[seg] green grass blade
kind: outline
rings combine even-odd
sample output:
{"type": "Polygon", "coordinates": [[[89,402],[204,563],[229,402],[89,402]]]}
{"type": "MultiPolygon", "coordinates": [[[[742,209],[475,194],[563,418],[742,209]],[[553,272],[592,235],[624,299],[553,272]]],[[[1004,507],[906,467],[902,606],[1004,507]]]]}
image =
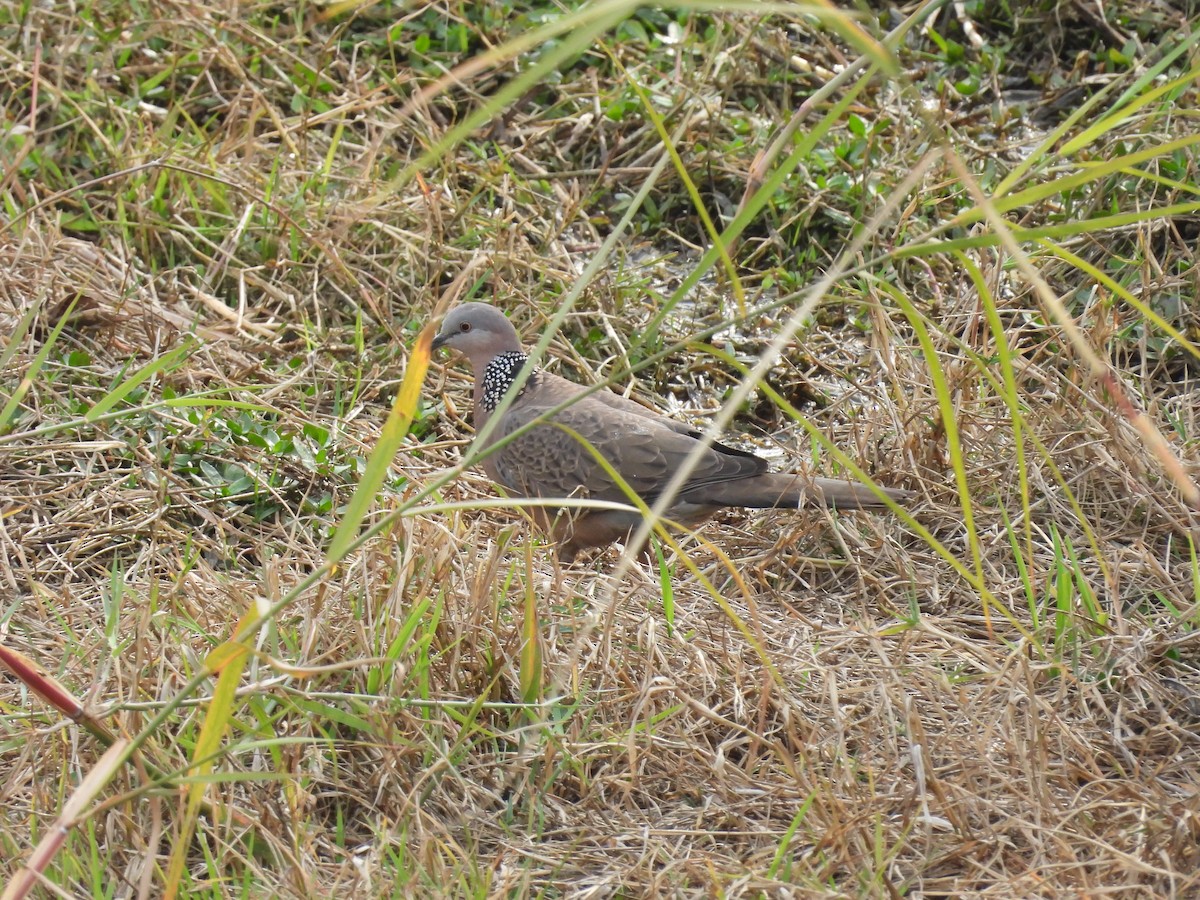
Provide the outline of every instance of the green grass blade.
{"type": "Polygon", "coordinates": [[[75,296],[66,308],[30,364],[25,374],[3,408],[0,412],[0,435],[6,434],[10,429],[10,425],[16,410],[26,395],[32,388],[42,368],[73,312],[79,296],[75,296]]]}
{"type": "Polygon", "coordinates": [[[85,414],[84,420],[89,423],[93,423],[106,414],[148,380],[158,374],[171,371],[183,363],[198,346],[194,340],[188,340],[178,347],[158,357],[112,388],[85,414]]]}

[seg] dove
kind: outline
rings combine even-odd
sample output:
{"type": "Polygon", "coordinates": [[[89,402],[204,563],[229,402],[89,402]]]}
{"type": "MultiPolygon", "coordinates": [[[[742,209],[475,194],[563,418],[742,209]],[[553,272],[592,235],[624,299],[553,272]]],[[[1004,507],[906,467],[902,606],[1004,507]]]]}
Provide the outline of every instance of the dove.
{"type": "MultiPolygon", "coordinates": [[[[668,520],[691,530],[725,507],[796,509],[811,504],[853,509],[887,507],[886,502],[864,484],[829,478],[768,472],[768,462],[752,453],[714,442],[704,447],[701,431],[606,389],[587,394],[584,387],[540,368],[531,368],[522,386],[489,433],[482,465],[489,478],[511,495],[530,498],[585,498],[632,505],[628,494],[597,459],[589,444],[648,506],[653,506],[687,458],[701,447],[697,461],[663,515],[668,520]],[[573,402],[491,452],[487,450],[530,423],[540,419],[567,401],[573,402]]],[[[432,344],[434,350],[446,348],[463,353],[474,374],[473,426],[481,432],[529,362],[515,327],[496,306],[468,301],[447,313],[432,344]]],[[[556,545],[560,560],[570,562],[581,551],[626,541],[643,520],[637,510],[538,508],[534,517],[556,545]]],[[[883,487],[882,492],[897,503],[910,498],[910,491],[883,487]]]]}

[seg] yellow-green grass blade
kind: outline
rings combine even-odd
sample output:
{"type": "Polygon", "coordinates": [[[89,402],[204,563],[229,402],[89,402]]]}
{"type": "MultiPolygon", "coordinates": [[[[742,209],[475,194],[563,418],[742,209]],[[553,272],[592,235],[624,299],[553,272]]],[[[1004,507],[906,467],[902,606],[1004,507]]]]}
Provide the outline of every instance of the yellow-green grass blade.
{"type": "Polygon", "coordinates": [[[358,536],[360,526],[365,519],[383,485],[390,467],[408,432],[416,412],[424,379],[430,363],[434,324],[429,322],[421,331],[410,353],[404,376],[390,413],[382,429],[378,443],[368,458],[364,472],[330,544],[328,555],[333,562],[341,560],[358,536]]]}
{"type": "Polygon", "coordinates": [[[246,612],[238,624],[231,639],[215,648],[208,656],[204,667],[207,674],[217,673],[217,680],[193,753],[193,764],[188,773],[193,780],[186,791],[186,805],[177,840],[168,865],[164,896],[170,900],[178,895],[183,879],[183,872],[207,783],[204,779],[212,770],[227,728],[232,718],[236,693],[244,668],[250,657],[250,648],[243,642],[252,635],[248,626],[255,616],[253,608],[246,612]]]}

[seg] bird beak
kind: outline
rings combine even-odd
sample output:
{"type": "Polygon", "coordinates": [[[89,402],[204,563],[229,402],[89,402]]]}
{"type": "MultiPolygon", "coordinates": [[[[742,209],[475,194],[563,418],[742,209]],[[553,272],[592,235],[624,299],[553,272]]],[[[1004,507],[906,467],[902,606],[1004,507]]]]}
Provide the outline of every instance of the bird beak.
{"type": "Polygon", "coordinates": [[[447,335],[443,333],[439,333],[434,338],[431,345],[431,350],[436,351],[445,345],[447,339],[447,335]]]}

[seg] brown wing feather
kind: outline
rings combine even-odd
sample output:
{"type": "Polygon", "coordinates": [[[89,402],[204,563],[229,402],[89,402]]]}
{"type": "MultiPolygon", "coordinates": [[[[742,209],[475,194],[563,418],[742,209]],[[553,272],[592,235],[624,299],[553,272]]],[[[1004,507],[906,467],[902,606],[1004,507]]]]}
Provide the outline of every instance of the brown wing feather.
{"type": "MultiPolygon", "coordinates": [[[[654,420],[676,432],[698,440],[702,437],[702,431],[690,425],[670,418],[636,401],[611,391],[601,390],[589,395],[609,407],[625,411],[654,420]]],[[[742,455],[757,459],[754,454],[716,442],[712,445],[720,452],[735,455],[742,455]]]]}
{"type": "MultiPolygon", "coordinates": [[[[553,419],[593,446],[642,498],[653,501],[698,444],[692,429],[680,430],[680,424],[643,409],[627,408],[633,401],[611,402],[612,394],[603,400],[592,394],[555,415],[553,419]]],[[[575,435],[551,423],[538,425],[494,454],[490,466],[497,480],[513,491],[540,496],[569,496],[583,490],[589,497],[624,502],[625,494],[575,435]]],[[[742,451],[716,445],[704,452],[680,493],[690,493],[708,486],[756,476],[767,470],[766,461],[742,451]]],[[[580,391],[577,385],[541,372],[537,385],[512,405],[497,429],[496,439],[512,433],[580,391]]]]}

